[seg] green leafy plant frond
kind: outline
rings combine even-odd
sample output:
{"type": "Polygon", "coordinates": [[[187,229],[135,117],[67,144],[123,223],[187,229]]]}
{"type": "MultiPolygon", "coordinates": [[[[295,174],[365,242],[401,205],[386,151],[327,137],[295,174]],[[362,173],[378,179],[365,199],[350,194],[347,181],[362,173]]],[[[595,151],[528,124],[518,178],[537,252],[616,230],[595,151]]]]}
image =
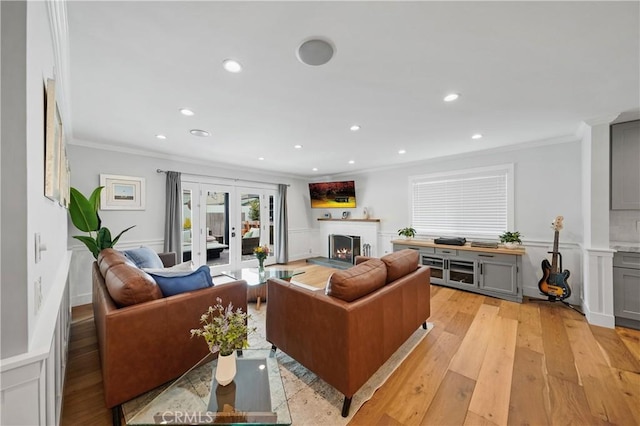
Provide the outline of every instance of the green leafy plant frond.
{"type": "Polygon", "coordinates": [[[100,205],[100,195],[104,187],[100,186],[95,189],[88,198],[75,188],[70,188],[70,196],[69,213],[72,223],[79,230],[90,234],[87,236],[74,236],[72,237],[84,243],[96,259],[102,249],[111,248],[118,242],[123,233],[134,227],[135,225],[125,229],[112,239],[111,233],[109,229],[102,226],[102,222],[98,212],[100,205]]]}
{"type": "Polygon", "coordinates": [[[244,312],[239,308],[233,310],[233,306],[230,302],[227,307],[222,306],[222,298],[216,298],[217,304],[209,307],[207,311],[201,316],[200,322],[204,327],[190,330],[191,336],[198,336],[204,338],[211,352],[218,352],[222,355],[229,355],[235,350],[247,348],[249,346],[248,339],[249,334],[255,332],[256,327],[248,327],[247,323],[251,316],[244,312]]]}

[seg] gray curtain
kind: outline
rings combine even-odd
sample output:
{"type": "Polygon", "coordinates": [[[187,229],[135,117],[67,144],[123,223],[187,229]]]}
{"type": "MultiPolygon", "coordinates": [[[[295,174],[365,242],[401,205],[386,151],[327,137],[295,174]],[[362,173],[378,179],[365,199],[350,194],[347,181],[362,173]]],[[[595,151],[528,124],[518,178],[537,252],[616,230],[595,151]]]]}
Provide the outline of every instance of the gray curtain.
{"type": "Polygon", "coordinates": [[[276,246],[278,249],[276,255],[276,262],[282,264],[288,262],[288,226],[287,203],[287,185],[283,184],[278,184],[278,202],[275,211],[276,216],[275,219],[277,225],[276,246]]]}
{"type": "Polygon", "coordinates": [[[178,263],[182,262],[181,228],[182,229],[182,207],[181,172],[168,171],[166,174],[166,192],[164,242],[164,252],[176,252],[178,263]]]}

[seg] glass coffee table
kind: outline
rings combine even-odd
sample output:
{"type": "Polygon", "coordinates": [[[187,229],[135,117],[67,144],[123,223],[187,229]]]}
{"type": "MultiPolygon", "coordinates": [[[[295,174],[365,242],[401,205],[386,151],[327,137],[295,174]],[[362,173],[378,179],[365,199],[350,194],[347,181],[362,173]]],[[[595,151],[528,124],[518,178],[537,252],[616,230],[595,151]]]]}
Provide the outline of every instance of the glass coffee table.
{"type": "Polygon", "coordinates": [[[291,418],[275,353],[269,349],[246,349],[237,353],[237,373],[233,382],[226,386],[219,386],[215,379],[215,372],[217,364],[217,357],[210,354],[145,405],[131,418],[126,420],[128,425],[187,424],[220,424],[227,425],[250,424],[273,425],[291,425],[291,418]]]}
{"type": "Polygon", "coordinates": [[[282,269],[268,268],[261,270],[257,268],[242,268],[242,269],[230,271],[222,271],[221,274],[236,280],[245,280],[248,286],[247,297],[247,302],[256,302],[256,309],[259,310],[261,302],[267,300],[267,282],[269,278],[278,278],[288,281],[294,276],[299,275],[304,273],[304,271],[298,271],[282,269]]]}

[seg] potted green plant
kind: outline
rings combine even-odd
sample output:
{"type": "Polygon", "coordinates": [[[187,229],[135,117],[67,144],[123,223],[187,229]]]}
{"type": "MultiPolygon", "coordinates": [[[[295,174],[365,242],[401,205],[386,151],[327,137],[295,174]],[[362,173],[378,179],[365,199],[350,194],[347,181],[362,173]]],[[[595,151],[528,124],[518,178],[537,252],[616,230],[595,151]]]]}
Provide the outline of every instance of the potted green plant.
{"type": "Polygon", "coordinates": [[[100,203],[100,193],[104,187],[100,186],[94,190],[88,199],[74,187],[70,188],[70,196],[69,213],[72,223],[78,230],[89,233],[89,236],[74,236],[72,237],[84,243],[97,260],[98,254],[104,249],[113,247],[117,242],[123,233],[134,227],[135,225],[128,228],[119,233],[115,238],[112,238],[110,230],[103,226],[98,212],[100,203]]]}
{"type": "Polygon", "coordinates": [[[252,317],[238,308],[234,310],[230,302],[226,308],[222,305],[222,298],[216,298],[217,303],[209,308],[200,318],[200,322],[204,327],[190,330],[192,336],[198,336],[203,337],[212,353],[219,352],[218,361],[215,377],[220,385],[225,386],[233,381],[236,373],[235,351],[249,347],[248,335],[257,329],[248,327],[247,322],[252,317]]]}
{"type": "Polygon", "coordinates": [[[516,248],[522,243],[521,236],[520,232],[516,231],[512,232],[507,231],[499,236],[501,242],[505,247],[510,248],[516,248]]]}
{"type": "Polygon", "coordinates": [[[403,236],[407,239],[411,239],[411,238],[415,237],[416,233],[415,229],[411,227],[406,227],[398,230],[398,234],[399,236],[403,236]]]}

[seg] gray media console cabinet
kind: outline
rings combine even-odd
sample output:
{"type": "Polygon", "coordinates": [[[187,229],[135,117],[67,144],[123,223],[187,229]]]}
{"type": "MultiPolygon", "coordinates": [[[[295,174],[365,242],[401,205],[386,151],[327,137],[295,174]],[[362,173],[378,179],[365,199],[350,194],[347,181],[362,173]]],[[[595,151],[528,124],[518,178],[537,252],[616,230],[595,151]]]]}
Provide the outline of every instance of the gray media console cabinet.
{"type": "Polygon", "coordinates": [[[410,248],[419,251],[421,264],[431,268],[431,283],[470,291],[517,302],[522,302],[522,280],[521,267],[522,257],[525,253],[525,249],[487,248],[471,247],[468,243],[463,246],[456,246],[436,244],[431,240],[392,240],[394,251],[410,248]]]}

